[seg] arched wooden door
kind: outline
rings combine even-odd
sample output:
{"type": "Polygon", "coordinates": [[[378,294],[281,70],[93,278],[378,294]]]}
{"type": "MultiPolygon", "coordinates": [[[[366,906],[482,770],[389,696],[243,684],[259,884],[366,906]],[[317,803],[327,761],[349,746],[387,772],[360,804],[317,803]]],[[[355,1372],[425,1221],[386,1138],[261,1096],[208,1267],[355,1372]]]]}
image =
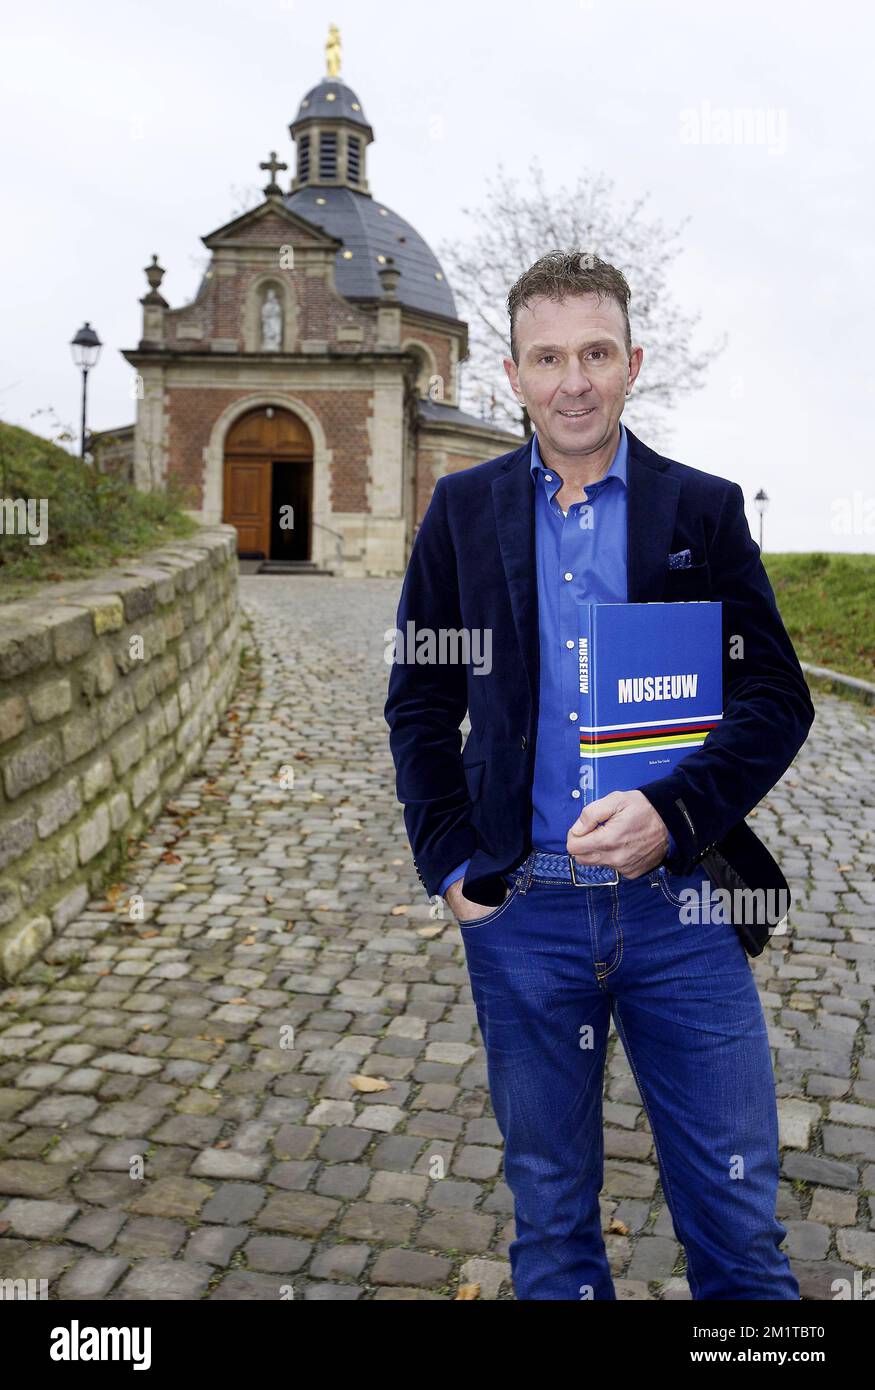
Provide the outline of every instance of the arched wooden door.
{"type": "Polygon", "coordinates": [[[226,436],[224,462],[223,520],[237,528],[239,556],[277,560],[309,560],[311,556],[313,447],[309,430],[299,418],[285,408],[268,406],[253,410],[236,421],[226,436]]]}

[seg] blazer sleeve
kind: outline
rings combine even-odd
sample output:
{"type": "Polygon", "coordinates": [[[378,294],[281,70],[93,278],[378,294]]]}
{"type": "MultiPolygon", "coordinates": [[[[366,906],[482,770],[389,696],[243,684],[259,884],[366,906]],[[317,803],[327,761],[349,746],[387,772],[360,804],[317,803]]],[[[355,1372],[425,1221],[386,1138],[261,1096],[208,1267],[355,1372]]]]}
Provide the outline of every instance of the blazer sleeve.
{"type": "Polygon", "coordinates": [[[467,669],[464,663],[416,663],[416,637],[427,630],[435,634],[462,626],[455,554],[446,511],[446,478],[437,481],[431,500],[415,538],[403,584],[397,613],[395,658],[392,662],[384,713],[389,729],[389,743],[395,766],[397,796],[404,809],[404,820],[418,875],[429,897],[437,894],[448,874],[475,853],[479,841],[470,820],[471,804],[461,758],[461,726],[468,708],[467,669]]]}
{"type": "Polygon", "coordinates": [[[731,483],[726,491],[708,555],[711,577],[711,599],[723,602],[723,718],[700,747],[685,757],[670,774],[639,788],[661,816],[677,847],[667,861],[674,871],[686,875],[769,792],[790,765],[805,740],[815,715],[808,686],[781,618],[772,589],[745,517],[743,492],[737,483],[731,483]]]}

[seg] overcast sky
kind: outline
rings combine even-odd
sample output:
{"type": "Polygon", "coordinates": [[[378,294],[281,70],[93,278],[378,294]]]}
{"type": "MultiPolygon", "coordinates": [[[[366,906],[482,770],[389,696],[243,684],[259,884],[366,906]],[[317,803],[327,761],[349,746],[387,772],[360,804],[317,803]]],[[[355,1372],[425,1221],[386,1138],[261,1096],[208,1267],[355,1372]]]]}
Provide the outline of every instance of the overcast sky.
{"type": "Polygon", "coordinates": [[[872,27],[857,0],[836,0],[827,7],[787,0],[680,0],[656,5],[649,0],[442,0],[438,6],[371,0],[90,0],[85,4],[35,2],[3,17],[4,232],[0,418],[49,434],[45,407],[78,429],[80,377],[70,361],[69,338],[89,318],[106,344],[90,384],[89,425],[100,430],[133,421],[129,369],[118,351],[138,343],[145,267],[154,251],[168,271],[161,291],[174,307],[191,299],[200,278],[201,236],[226,222],[239,207],[234,192],[265,183],[257,165],[273,148],[293,167],[288,125],[304,92],[322,78],[328,24],[339,24],[343,49],[341,77],[358,93],[377,140],[367,153],[371,192],[413,224],[433,246],[466,231],[461,206],[480,202],[483,178],[501,161],[509,173],[524,176],[533,155],[541,160],[550,187],[573,182],[582,168],[610,174],[622,203],[649,190],[649,211],[671,224],[690,214],[672,286],[683,308],[701,311],[702,346],[727,330],[730,345],[710,370],[705,389],[679,403],[664,453],[742,484],[756,535],[752,495],[763,486],[772,500],[765,524],[766,550],[871,550],[875,547],[874,386],[869,360],[875,271],[871,96],[872,27]],[[729,143],[718,143],[720,111],[753,122],[729,143]]]}

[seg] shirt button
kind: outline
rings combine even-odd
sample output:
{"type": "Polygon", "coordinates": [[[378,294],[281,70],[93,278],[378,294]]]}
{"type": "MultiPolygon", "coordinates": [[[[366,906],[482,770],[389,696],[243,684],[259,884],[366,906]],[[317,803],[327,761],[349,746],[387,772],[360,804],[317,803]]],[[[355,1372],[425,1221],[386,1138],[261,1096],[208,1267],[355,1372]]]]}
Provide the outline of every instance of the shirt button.
{"type": "Polygon", "coordinates": [[[568,649],[573,649],[574,645],[574,641],[572,639],[568,639],[565,644],[568,649]]]}
{"type": "Polygon", "coordinates": [[[564,576],[563,576],[566,581],[570,581],[573,577],[572,572],[565,572],[564,576]]]}
{"type": "Polygon", "coordinates": [[[549,482],[553,481],[553,477],[551,474],[547,473],[546,475],[545,473],[545,481],[549,482]]]}
{"type": "Polygon", "coordinates": [[[580,790],[574,789],[571,793],[572,798],[579,799],[580,795],[580,790]]]}
{"type": "Polygon", "coordinates": [[[571,712],[569,715],[569,719],[572,721],[576,721],[578,718],[578,712],[571,712]]]}

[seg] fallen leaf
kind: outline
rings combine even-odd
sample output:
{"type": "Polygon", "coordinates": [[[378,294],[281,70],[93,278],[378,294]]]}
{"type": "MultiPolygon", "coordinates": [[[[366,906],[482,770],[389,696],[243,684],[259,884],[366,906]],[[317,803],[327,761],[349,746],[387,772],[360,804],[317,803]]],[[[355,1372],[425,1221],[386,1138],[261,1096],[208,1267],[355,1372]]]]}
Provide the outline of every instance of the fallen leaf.
{"type": "Polygon", "coordinates": [[[244,1005],[247,1003],[247,999],[244,997],[237,997],[233,998],[228,1002],[234,1005],[244,1005]]]}
{"type": "Polygon", "coordinates": [[[370,1077],[358,1074],[349,1077],[349,1083],[355,1090],[365,1093],[372,1093],[386,1090],[391,1088],[391,1084],[382,1078],[370,1077]]]}
{"type": "Polygon", "coordinates": [[[391,915],[405,915],[409,913],[411,909],[411,905],[407,904],[408,905],[401,905],[391,908],[391,915]]]}
{"type": "Polygon", "coordinates": [[[629,1235],[631,1230],[619,1219],[615,1217],[611,1219],[607,1229],[609,1233],[613,1233],[623,1235],[629,1235]]]}
{"type": "Polygon", "coordinates": [[[472,1301],[478,1299],[481,1291],[481,1285],[478,1283],[470,1283],[459,1286],[455,1301],[472,1301]]]}
{"type": "Polygon", "coordinates": [[[163,862],[174,864],[178,864],[182,862],[181,857],[169,850],[165,850],[160,857],[163,862]]]}
{"type": "Polygon", "coordinates": [[[442,926],[424,926],[417,929],[416,934],[421,937],[428,939],[435,937],[441,934],[446,929],[442,926]]]}

